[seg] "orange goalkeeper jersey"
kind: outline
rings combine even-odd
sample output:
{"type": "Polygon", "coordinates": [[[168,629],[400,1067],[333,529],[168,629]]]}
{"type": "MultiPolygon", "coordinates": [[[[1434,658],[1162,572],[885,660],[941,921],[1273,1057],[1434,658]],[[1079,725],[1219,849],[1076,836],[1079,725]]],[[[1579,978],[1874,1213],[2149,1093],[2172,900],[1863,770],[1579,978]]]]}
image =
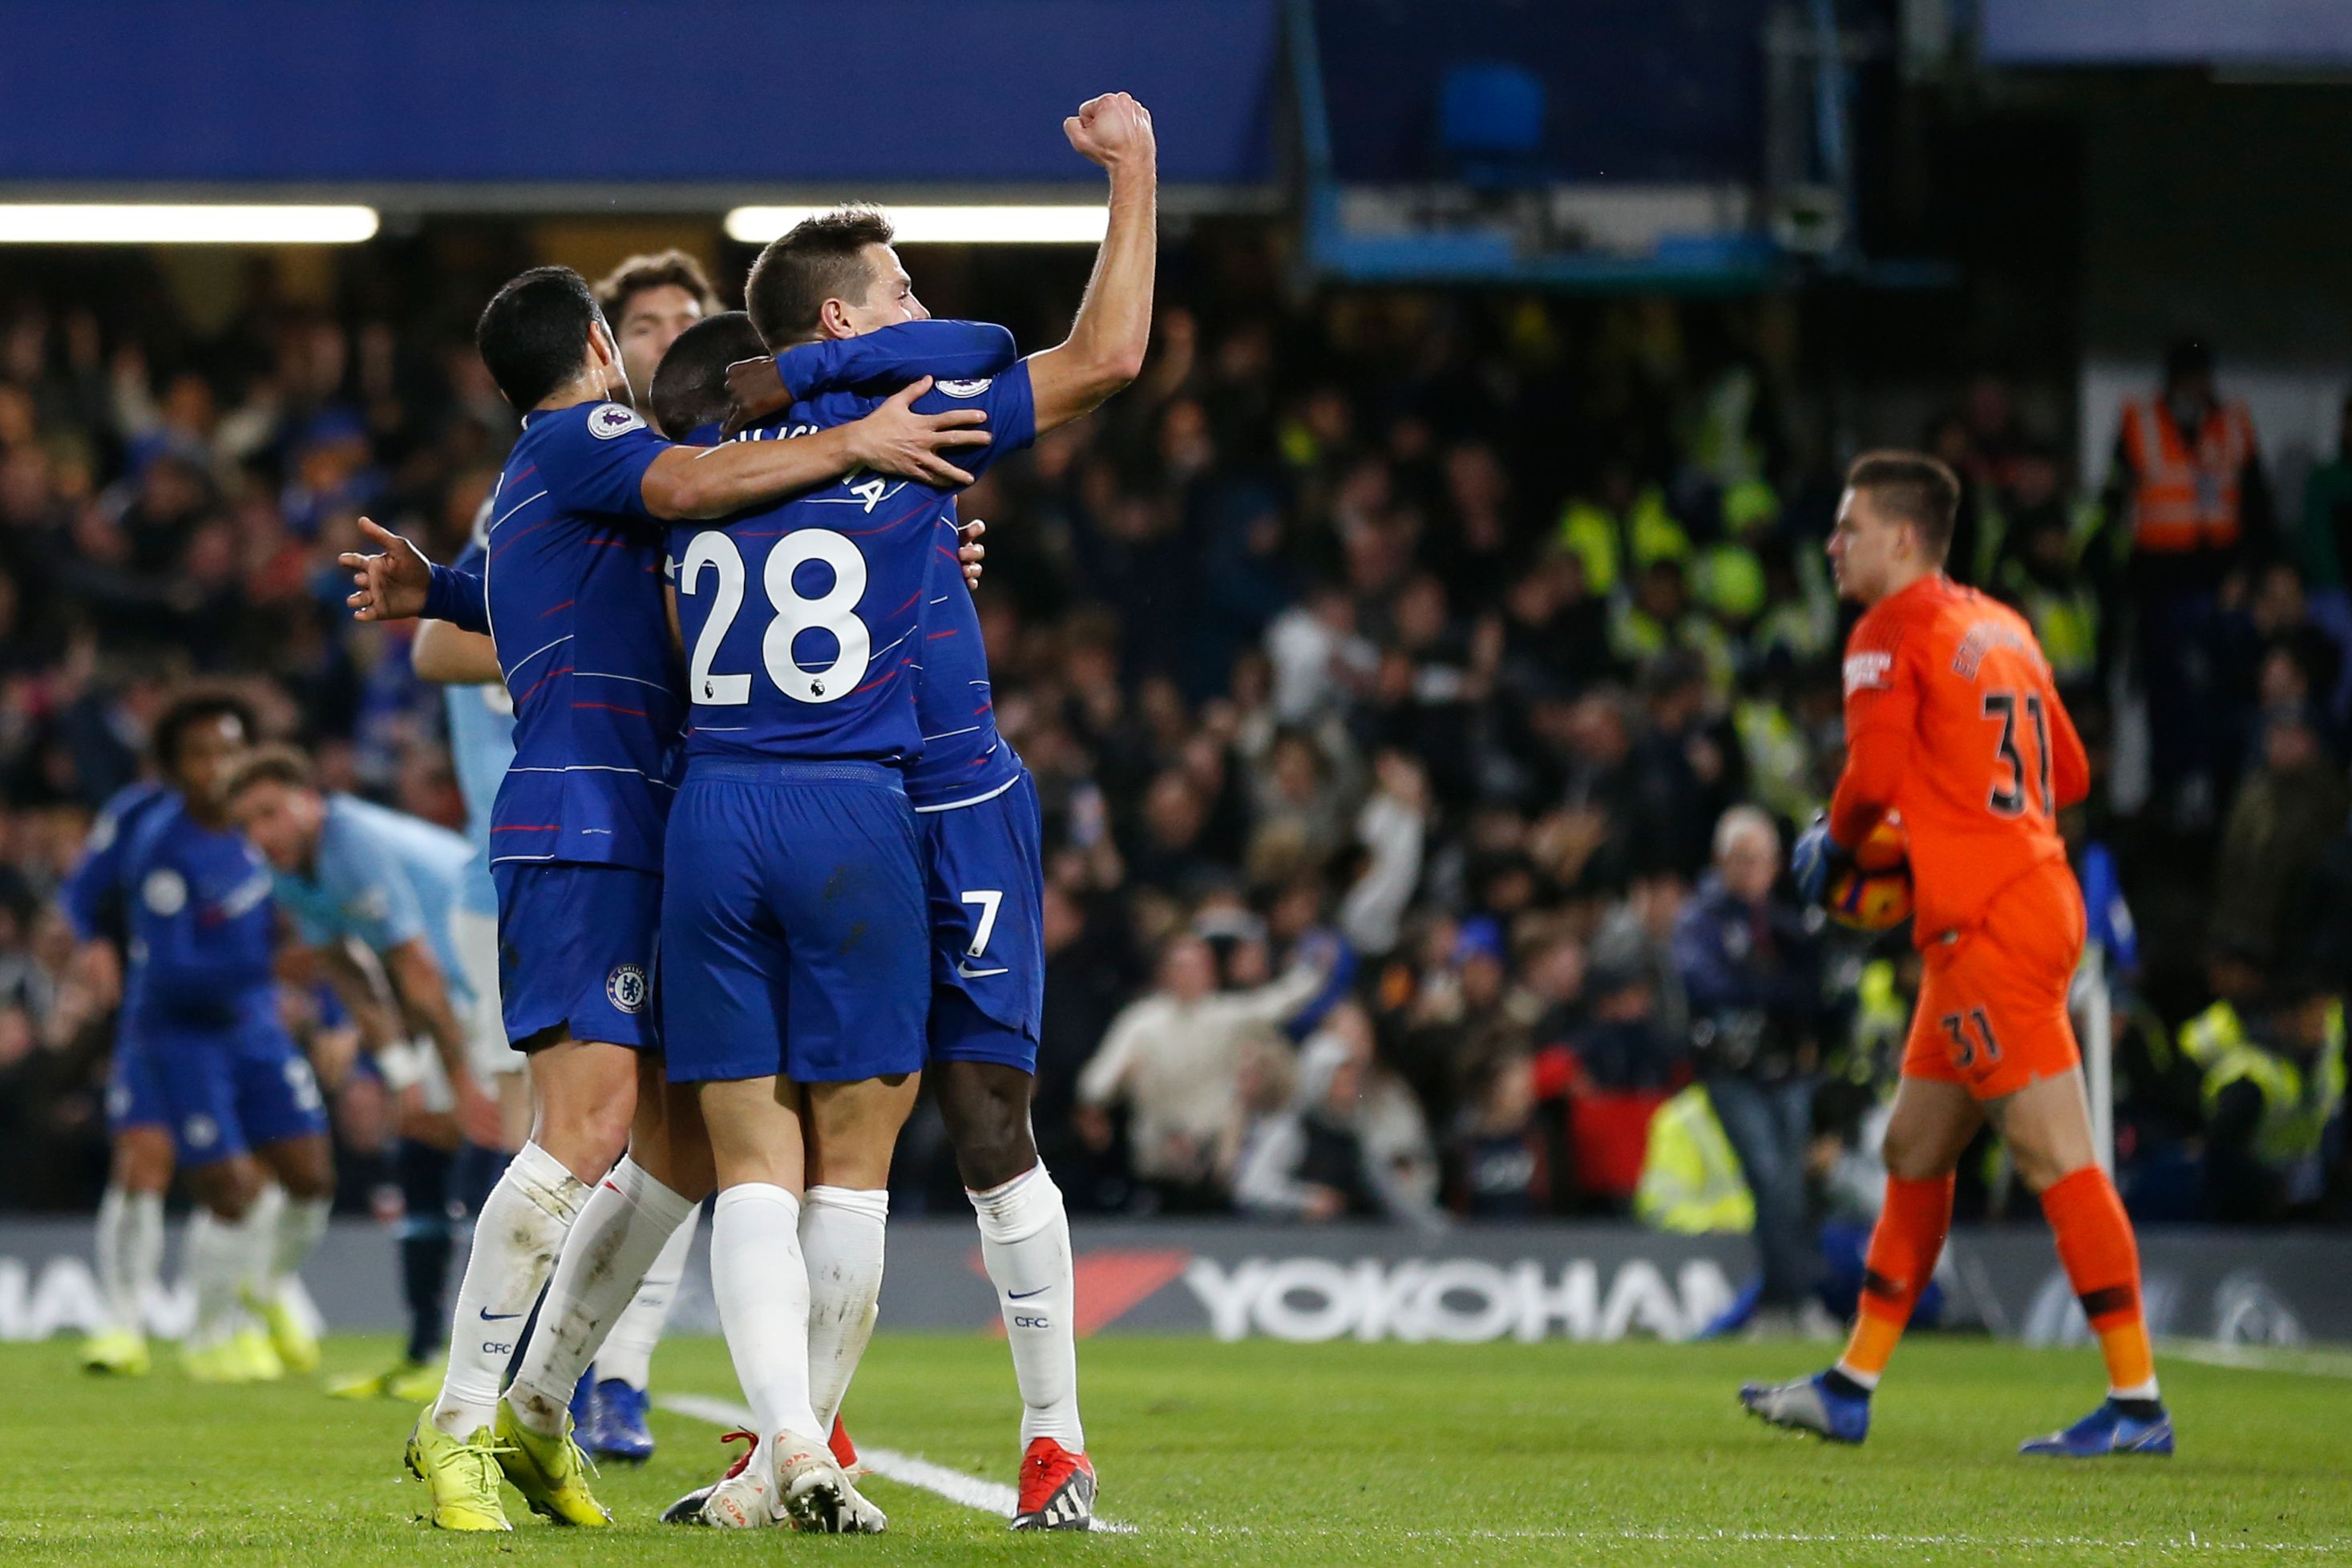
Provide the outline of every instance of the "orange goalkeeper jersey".
{"type": "Polygon", "coordinates": [[[2049,667],[2023,617],[1997,601],[1939,574],[1918,581],[1872,606],[1853,631],[1843,668],[1848,757],[1830,810],[1830,834],[1839,844],[1856,847],[1887,810],[1899,811],[1907,835],[1915,889],[1915,941],[1923,947],[1945,932],[1974,926],[2000,890],[2039,864],[2064,858],[2055,814],[2088,794],[2088,765],[2082,743],[2054,689],[2049,667]]]}

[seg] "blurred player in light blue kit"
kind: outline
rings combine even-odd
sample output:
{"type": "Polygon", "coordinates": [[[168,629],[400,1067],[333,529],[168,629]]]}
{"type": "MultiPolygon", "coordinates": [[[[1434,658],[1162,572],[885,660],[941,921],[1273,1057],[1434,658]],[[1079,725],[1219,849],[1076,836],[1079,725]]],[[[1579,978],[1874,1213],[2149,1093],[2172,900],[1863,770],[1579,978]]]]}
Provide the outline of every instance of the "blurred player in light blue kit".
{"type": "Polygon", "coordinates": [[[452,1246],[452,1164],[465,1146],[496,1158],[499,1111],[460,1022],[473,1012],[473,991],[458,959],[456,908],[474,848],[454,832],[345,795],[320,795],[302,753],[281,746],[251,752],[230,775],[230,816],[275,868],[279,903],[352,1014],[401,1109],[394,1164],[400,1182],[400,1282],[409,1311],[407,1354],[389,1371],[338,1383],[329,1391],[346,1399],[404,1395],[434,1375],[428,1364],[442,1339],[442,1298],[452,1246]]]}
{"type": "Polygon", "coordinates": [[[373,1048],[379,1069],[401,1102],[396,1163],[405,1210],[399,1236],[404,1292],[411,1321],[406,1356],[392,1372],[338,1385],[345,1397],[393,1394],[403,1380],[429,1379],[443,1330],[443,1292],[451,1245],[449,1174],[454,1154],[464,1142],[494,1150],[499,1135],[499,1114],[462,1020],[475,1001],[461,964],[455,924],[464,884],[474,861],[474,847],[456,833],[374,804],[317,788],[308,760],[290,747],[270,746],[250,752],[233,768],[226,787],[229,816],[275,869],[275,896],[300,941],[311,948],[373,1048]]]}
{"type": "Polygon", "coordinates": [[[174,1157],[205,1211],[187,1239],[186,1269],[196,1296],[196,1322],[183,1350],[190,1375],[205,1381],[259,1381],[316,1367],[319,1348],[283,1290],[325,1229],[334,1181],[323,1103],[313,1071],[285,1028],[276,973],[278,929],[269,869],[227,819],[224,784],[247,745],[251,715],[234,697],[195,697],[175,707],[158,726],[158,756],[177,794],[143,814],[123,848],[120,879],[127,902],[130,963],[114,1082],[117,1124],[167,1126],[174,1157]],[[269,1331],[266,1339],[246,1318],[247,1305],[260,1312],[269,1331]]]}

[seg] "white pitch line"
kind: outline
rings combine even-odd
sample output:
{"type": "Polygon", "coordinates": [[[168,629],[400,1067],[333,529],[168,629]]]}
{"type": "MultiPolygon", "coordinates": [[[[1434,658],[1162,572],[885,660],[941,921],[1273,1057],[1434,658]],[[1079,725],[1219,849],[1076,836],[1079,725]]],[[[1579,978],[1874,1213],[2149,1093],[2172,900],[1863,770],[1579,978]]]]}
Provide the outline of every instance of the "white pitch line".
{"type": "Polygon", "coordinates": [[[2158,1342],[2160,1354],[2231,1369],[2272,1371],[2305,1375],[2352,1378],[2352,1352],[2325,1348],[2267,1347],[2211,1341],[2163,1339],[2158,1342]]]}
{"type": "MultiPolygon", "coordinates": [[[[1018,1495],[1015,1488],[973,1477],[913,1455],[858,1442],[858,1459],[863,1468],[887,1479],[931,1491],[953,1502],[1009,1521],[1018,1507],[1018,1495]]],[[[698,1394],[660,1394],[653,1401],[658,1408],[721,1426],[753,1429],[754,1416],[747,1407],[728,1400],[698,1394]]],[[[1135,1533],[1134,1527],[1097,1518],[1092,1528],[1099,1532],[1135,1533]]]]}

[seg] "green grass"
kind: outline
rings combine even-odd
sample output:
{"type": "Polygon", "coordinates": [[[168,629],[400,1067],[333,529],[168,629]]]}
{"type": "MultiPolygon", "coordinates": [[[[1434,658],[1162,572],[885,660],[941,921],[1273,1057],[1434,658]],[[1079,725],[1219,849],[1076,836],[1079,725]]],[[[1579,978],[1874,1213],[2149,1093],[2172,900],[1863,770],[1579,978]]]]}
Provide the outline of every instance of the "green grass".
{"type": "MultiPolygon", "coordinates": [[[[998,1521],[877,1478],[868,1487],[894,1521],[880,1541],[676,1531],[654,1522],[659,1507],[716,1470],[717,1427],[673,1414],[656,1416],[661,1452],[645,1469],[607,1468],[598,1489],[622,1523],[610,1532],[557,1531],[523,1513],[509,1537],[434,1537],[415,1522],[422,1494],[398,1464],[410,1410],[333,1403],[300,1383],[240,1390],[195,1387],[169,1370],[135,1384],[84,1377],[66,1343],[0,1346],[0,1562],[259,1565],[478,1562],[650,1565],[845,1555],[864,1562],[1750,1563],[2112,1563],[2226,1558],[2304,1563],[2352,1560],[2352,1390],[2344,1380],[2169,1362],[2165,1375],[2184,1442],[2179,1459],[2068,1465],[2016,1458],[2015,1442],[2079,1415],[2097,1395],[2092,1355],[1921,1339],[1900,1352],[1868,1446],[1843,1450],[1762,1428],[1738,1414],[1731,1393],[1742,1376],[1795,1374],[1819,1361],[1806,1346],[1217,1344],[1195,1340],[1118,1338],[1083,1347],[1087,1417],[1108,1515],[1138,1527],[1129,1536],[1012,1537],[998,1521]]],[[[1015,1452],[1010,1372],[1001,1345],[977,1338],[885,1337],[874,1345],[850,1405],[860,1436],[990,1479],[1010,1480],[1015,1452]]],[[[667,1391],[735,1397],[724,1349],[710,1340],[665,1346],[656,1380],[667,1391]]],[[[364,1366],[387,1342],[345,1338],[329,1346],[331,1370],[364,1366]]]]}

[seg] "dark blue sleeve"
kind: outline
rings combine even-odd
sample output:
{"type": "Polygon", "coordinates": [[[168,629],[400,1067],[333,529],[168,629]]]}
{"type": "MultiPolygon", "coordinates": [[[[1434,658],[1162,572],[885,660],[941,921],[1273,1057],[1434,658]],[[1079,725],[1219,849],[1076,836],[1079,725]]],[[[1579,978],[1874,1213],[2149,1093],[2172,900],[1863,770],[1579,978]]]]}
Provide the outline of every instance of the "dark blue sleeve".
{"type": "Polygon", "coordinates": [[[987,446],[950,450],[949,459],[977,478],[1003,458],[1032,445],[1036,436],[1033,390],[1027,360],[1022,360],[1001,375],[974,384],[940,384],[914,403],[917,413],[938,414],[961,408],[979,408],[987,415],[986,429],[992,438],[987,446]]]}
{"type": "Polygon", "coordinates": [[[1754,988],[1730,959],[1724,947],[1720,922],[1706,904],[1696,904],[1677,919],[1672,936],[1672,952],[1693,1014],[1707,1014],[1722,1008],[1755,1005],[1754,988]]]}
{"type": "Polygon", "coordinates": [[[788,393],[799,398],[883,382],[895,388],[928,374],[942,382],[970,382],[999,376],[1013,364],[1018,352],[1012,332],[993,323],[956,321],[925,321],[894,325],[852,338],[824,341],[789,347],[777,360],[778,373],[788,393]]]}
{"type": "Polygon", "coordinates": [[[1325,1019],[1348,995],[1360,966],[1359,953],[1335,931],[1327,932],[1337,952],[1321,990],[1282,1029],[1293,1042],[1302,1042],[1318,1029],[1325,1019]]]}
{"type": "Polygon", "coordinates": [[[655,521],[641,495],[644,471],[672,445],[650,430],[635,410],[609,402],[558,410],[545,417],[555,423],[545,433],[539,460],[541,477],[559,510],[655,521]]]}
{"type": "Polygon", "coordinates": [[[60,904],[78,938],[84,942],[120,937],[121,847],[116,825],[102,816],[81,858],[60,889],[60,904]]]}
{"type": "Polygon", "coordinates": [[[105,803],[87,837],[83,853],[59,889],[59,903],[78,938],[85,942],[104,939],[120,942],[125,935],[122,886],[124,860],[134,829],[145,812],[162,797],[152,785],[134,784],[118,792],[105,803]]]}
{"type": "Polygon", "coordinates": [[[478,573],[436,564],[430,566],[431,581],[427,589],[424,618],[446,621],[465,630],[488,635],[490,630],[487,604],[486,579],[478,573]]]}

